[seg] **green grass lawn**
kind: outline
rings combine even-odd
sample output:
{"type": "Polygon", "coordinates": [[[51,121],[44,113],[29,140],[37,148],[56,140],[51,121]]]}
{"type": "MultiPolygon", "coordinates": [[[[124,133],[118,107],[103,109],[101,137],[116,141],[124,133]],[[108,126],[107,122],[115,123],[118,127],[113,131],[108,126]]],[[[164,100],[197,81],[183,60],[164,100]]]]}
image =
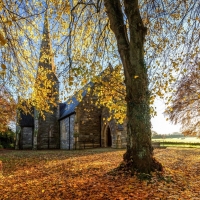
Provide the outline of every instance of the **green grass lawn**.
{"type": "Polygon", "coordinates": [[[161,146],[172,146],[185,147],[200,148],[200,138],[194,137],[180,137],[178,138],[170,138],[156,139],[152,139],[153,142],[160,142],[161,144],[161,146]]]}

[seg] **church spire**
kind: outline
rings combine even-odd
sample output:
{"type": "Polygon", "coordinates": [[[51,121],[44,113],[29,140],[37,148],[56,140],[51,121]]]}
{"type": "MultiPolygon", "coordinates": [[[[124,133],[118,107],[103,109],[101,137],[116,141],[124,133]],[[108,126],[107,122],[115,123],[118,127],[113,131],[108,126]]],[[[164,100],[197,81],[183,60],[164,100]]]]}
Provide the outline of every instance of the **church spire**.
{"type": "Polygon", "coordinates": [[[44,21],[43,34],[42,39],[40,51],[39,67],[43,67],[44,69],[48,69],[55,73],[55,68],[53,54],[50,38],[50,34],[49,27],[47,11],[45,12],[44,21]]]}
{"type": "Polygon", "coordinates": [[[58,105],[59,99],[59,82],[56,76],[55,71],[54,59],[53,58],[50,36],[47,11],[44,17],[44,25],[40,51],[40,55],[37,74],[36,76],[35,93],[36,98],[35,102],[37,103],[38,99],[42,100],[43,106],[48,107],[44,114],[43,118],[39,113],[38,115],[37,107],[35,107],[34,118],[35,122],[34,129],[34,148],[40,149],[44,149],[59,148],[59,126],[58,122],[59,114],[59,109],[58,105]],[[52,112],[46,112],[50,110],[52,112]]]}

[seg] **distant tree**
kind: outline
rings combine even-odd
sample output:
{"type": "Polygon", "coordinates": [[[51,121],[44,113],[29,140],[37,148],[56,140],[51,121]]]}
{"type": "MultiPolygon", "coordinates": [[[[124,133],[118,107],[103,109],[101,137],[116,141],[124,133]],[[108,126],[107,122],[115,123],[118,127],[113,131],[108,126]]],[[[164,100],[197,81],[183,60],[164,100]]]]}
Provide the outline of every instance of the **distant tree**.
{"type": "Polygon", "coordinates": [[[13,148],[14,146],[15,136],[15,132],[13,132],[9,127],[6,131],[2,132],[0,132],[0,145],[4,148],[13,148]]]}
{"type": "Polygon", "coordinates": [[[182,132],[184,135],[188,135],[197,136],[200,132],[200,113],[199,109],[200,105],[200,65],[199,67],[188,70],[187,74],[178,82],[178,85],[176,91],[173,95],[172,104],[171,104],[169,109],[167,112],[171,121],[175,123],[175,124],[180,123],[182,126],[182,132]]]}
{"type": "Polygon", "coordinates": [[[16,104],[11,95],[8,91],[5,86],[1,85],[0,86],[0,132],[4,132],[7,131],[8,127],[10,121],[14,121],[16,116],[15,114],[16,108],[16,104]]]}
{"type": "Polygon", "coordinates": [[[157,132],[152,130],[151,133],[152,131],[152,137],[160,135],[157,133],[157,132]]]}
{"type": "Polygon", "coordinates": [[[170,135],[181,135],[181,133],[179,132],[174,132],[170,135]]]}

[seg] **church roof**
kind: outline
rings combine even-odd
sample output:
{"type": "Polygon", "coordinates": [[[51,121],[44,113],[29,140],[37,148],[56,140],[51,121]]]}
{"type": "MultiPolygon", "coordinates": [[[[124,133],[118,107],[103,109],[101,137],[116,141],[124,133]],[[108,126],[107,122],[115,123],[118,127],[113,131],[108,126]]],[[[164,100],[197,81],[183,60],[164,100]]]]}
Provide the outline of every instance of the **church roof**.
{"type": "MultiPolygon", "coordinates": [[[[60,106],[60,116],[59,120],[60,120],[71,115],[75,113],[75,109],[79,104],[80,103],[77,99],[75,94],[74,96],[72,96],[69,100],[64,103],[61,103],[60,106]]],[[[85,89],[82,93],[82,97],[85,97],[87,93],[87,90],[85,89]]],[[[88,83],[90,84],[87,84],[88,87],[88,85],[92,86],[92,83],[88,83]]],[[[83,87],[85,88],[87,87],[83,87]]]]}
{"type": "MultiPolygon", "coordinates": [[[[75,113],[75,109],[79,104],[80,103],[77,99],[75,93],[75,95],[71,97],[68,101],[65,102],[60,104],[60,116],[59,120],[61,120],[75,113]]],[[[89,82],[89,83],[85,85],[82,89],[83,90],[82,95],[83,98],[87,93],[87,88],[90,87],[94,86],[94,83],[93,82],[89,82]]],[[[105,74],[108,69],[111,73],[113,70],[113,69],[111,65],[110,63],[109,66],[98,75],[101,76],[105,74]]],[[[121,128],[120,126],[119,129],[121,128]]]]}
{"type": "Polygon", "coordinates": [[[75,112],[75,108],[77,107],[80,102],[78,101],[77,100],[75,97],[70,98],[67,102],[61,104],[60,107],[60,120],[74,113],[75,112]]]}

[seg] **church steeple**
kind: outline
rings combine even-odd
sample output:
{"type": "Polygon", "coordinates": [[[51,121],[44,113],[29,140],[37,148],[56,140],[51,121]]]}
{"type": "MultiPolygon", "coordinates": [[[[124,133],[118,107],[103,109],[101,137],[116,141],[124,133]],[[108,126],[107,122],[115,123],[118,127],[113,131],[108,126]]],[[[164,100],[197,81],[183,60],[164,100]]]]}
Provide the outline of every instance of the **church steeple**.
{"type": "MultiPolygon", "coordinates": [[[[51,43],[49,28],[47,12],[46,11],[44,18],[44,23],[43,34],[41,44],[39,61],[37,74],[36,79],[36,91],[40,91],[36,94],[47,93],[47,96],[43,97],[43,101],[47,103],[49,108],[50,108],[51,112],[45,112],[43,117],[39,115],[35,107],[34,119],[35,123],[34,130],[35,137],[34,142],[34,148],[41,149],[50,149],[59,148],[59,126],[58,122],[59,114],[59,109],[58,105],[59,101],[59,83],[55,73],[55,69],[53,53],[51,43]]],[[[41,96],[38,97],[41,98],[41,96]]]]}
{"type": "Polygon", "coordinates": [[[40,67],[44,67],[44,69],[46,69],[51,70],[54,74],[55,72],[55,67],[52,48],[50,37],[50,34],[49,27],[47,11],[45,12],[44,21],[43,34],[42,39],[40,51],[39,66],[40,67]]]}

